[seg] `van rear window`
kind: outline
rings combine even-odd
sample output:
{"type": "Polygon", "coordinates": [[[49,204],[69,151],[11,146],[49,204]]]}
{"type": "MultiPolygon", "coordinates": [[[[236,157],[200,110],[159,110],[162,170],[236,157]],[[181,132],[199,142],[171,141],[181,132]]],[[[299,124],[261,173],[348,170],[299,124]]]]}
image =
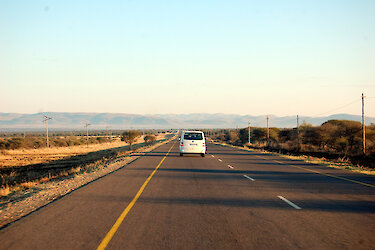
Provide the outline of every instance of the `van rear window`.
{"type": "Polygon", "coordinates": [[[203,134],[201,133],[185,133],[184,135],[184,139],[187,140],[203,140],[203,134]]]}

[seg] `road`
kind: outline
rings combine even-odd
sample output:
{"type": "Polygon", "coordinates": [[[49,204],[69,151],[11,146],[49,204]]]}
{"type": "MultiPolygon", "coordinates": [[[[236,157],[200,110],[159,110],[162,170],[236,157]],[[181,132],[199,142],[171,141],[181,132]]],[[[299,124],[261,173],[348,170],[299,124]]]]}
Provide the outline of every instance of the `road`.
{"type": "Polygon", "coordinates": [[[95,249],[100,246],[109,249],[307,249],[375,249],[375,177],[368,176],[287,159],[276,156],[244,151],[212,144],[208,144],[208,153],[206,157],[194,156],[180,157],[178,153],[178,141],[173,141],[141,157],[124,168],[81,188],[1,230],[0,235],[0,249],[95,249]]]}

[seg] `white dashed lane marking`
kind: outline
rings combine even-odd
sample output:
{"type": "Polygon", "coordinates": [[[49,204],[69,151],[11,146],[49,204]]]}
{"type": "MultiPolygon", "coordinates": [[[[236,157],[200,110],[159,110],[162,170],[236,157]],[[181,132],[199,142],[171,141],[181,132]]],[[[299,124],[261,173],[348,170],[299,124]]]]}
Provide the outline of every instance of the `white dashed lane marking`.
{"type": "Polygon", "coordinates": [[[292,202],[288,200],[282,196],[278,196],[278,198],[279,198],[291,206],[296,209],[303,209],[292,202]]]}
{"type": "Polygon", "coordinates": [[[232,169],[234,168],[234,167],[230,165],[227,166],[232,169]]]}
{"type": "Polygon", "coordinates": [[[252,181],[256,181],[254,179],[246,175],[243,175],[244,177],[252,181]]]}

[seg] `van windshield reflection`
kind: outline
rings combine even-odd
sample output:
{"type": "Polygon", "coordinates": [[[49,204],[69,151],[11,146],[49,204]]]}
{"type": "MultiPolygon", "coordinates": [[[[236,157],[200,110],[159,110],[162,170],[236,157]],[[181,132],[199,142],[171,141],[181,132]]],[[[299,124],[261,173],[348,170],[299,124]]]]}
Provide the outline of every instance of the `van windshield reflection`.
{"type": "Polygon", "coordinates": [[[202,133],[185,133],[184,135],[184,139],[187,140],[203,140],[203,138],[202,133]]]}

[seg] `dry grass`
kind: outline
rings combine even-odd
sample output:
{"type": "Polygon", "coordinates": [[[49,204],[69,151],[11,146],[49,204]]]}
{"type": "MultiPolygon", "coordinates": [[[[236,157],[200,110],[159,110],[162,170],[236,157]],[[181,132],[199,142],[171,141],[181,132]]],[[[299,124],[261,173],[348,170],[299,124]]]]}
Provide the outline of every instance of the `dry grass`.
{"type": "Polygon", "coordinates": [[[38,181],[31,181],[29,182],[25,182],[20,184],[21,188],[24,189],[29,189],[34,187],[40,182],[38,181]]]}
{"type": "MultiPolygon", "coordinates": [[[[9,150],[0,156],[2,168],[0,170],[4,172],[0,174],[0,197],[6,196],[13,192],[28,189],[33,189],[39,184],[66,177],[72,178],[85,172],[93,172],[105,166],[108,162],[128,156],[129,152],[126,146],[127,144],[118,140],[117,142],[97,144],[86,146],[79,146],[52,148],[48,149],[13,150],[9,150]],[[42,165],[29,166],[36,163],[40,163],[42,165]],[[25,158],[19,160],[20,156],[25,158]]],[[[141,137],[134,143],[144,143],[143,137],[141,137]]],[[[161,135],[156,138],[160,140],[164,139],[166,135],[161,135]]]]}
{"type": "Polygon", "coordinates": [[[279,155],[281,156],[289,159],[298,160],[302,160],[309,163],[323,165],[331,168],[340,169],[344,169],[359,173],[370,175],[375,175],[375,170],[367,168],[357,165],[358,166],[353,165],[348,162],[343,160],[339,161],[329,161],[323,158],[320,158],[308,156],[301,155],[303,156],[279,155]]]}
{"type": "MultiPolygon", "coordinates": [[[[54,147],[50,148],[30,149],[26,149],[6,150],[0,151],[0,167],[5,167],[24,166],[34,164],[44,163],[52,161],[64,159],[69,157],[107,149],[125,146],[127,143],[121,141],[120,138],[116,138],[115,142],[96,144],[91,144],[87,147],[86,145],[81,145],[66,147],[54,147]]],[[[144,142],[143,137],[138,138],[135,143],[140,143],[144,142]]],[[[157,140],[163,139],[165,137],[161,135],[157,136],[157,140]]]]}
{"type": "Polygon", "coordinates": [[[5,187],[0,187],[0,197],[6,196],[10,194],[12,192],[10,188],[8,187],[10,186],[3,186],[5,187]]]}

